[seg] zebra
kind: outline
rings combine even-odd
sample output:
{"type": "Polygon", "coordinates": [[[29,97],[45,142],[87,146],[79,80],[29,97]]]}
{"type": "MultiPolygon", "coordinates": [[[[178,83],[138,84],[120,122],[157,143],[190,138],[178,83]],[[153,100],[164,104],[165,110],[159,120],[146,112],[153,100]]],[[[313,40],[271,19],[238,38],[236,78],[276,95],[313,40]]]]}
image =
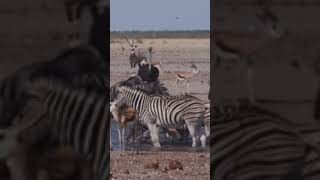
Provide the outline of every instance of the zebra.
{"type": "MultiPolygon", "coordinates": [[[[47,131],[52,139],[57,139],[60,144],[68,144],[72,146],[74,150],[91,163],[94,174],[96,179],[107,179],[109,176],[109,159],[110,159],[107,146],[109,135],[108,131],[110,127],[110,116],[108,104],[109,98],[105,94],[95,91],[91,91],[84,89],[77,89],[71,88],[57,82],[49,82],[44,79],[43,83],[53,83],[51,84],[43,84],[43,99],[41,102],[43,109],[39,111],[49,117],[45,119],[41,118],[31,121],[23,121],[9,128],[21,128],[21,126],[27,127],[29,130],[23,130],[31,134],[38,134],[29,126],[34,126],[35,123],[42,124],[47,131]]],[[[8,134],[6,129],[2,129],[0,133],[4,134],[4,138],[8,134]]]]}
{"type": "MultiPolygon", "coordinates": [[[[108,15],[110,11],[109,6],[106,6],[102,14],[100,13],[95,15],[89,35],[90,35],[89,41],[78,46],[66,49],[57,56],[49,61],[30,64],[18,69],[18,71],[7,77],[0,83],[0,113],[1,117],[0,124],[1,128],[7,127],[13,124],[14,119],[31,100],[39,98],[38,94],[33,92],[37,85],[36,83],[31,82],[31,80],[39,78],[58,79],[75,88],[86,88],[94,90],[99,89],[99,92],[102,88],[104,93],[109,82],[105,78],[108,73],[107,63],[109,59],[107,53],[107,48],[105,48],[107,33],[106,29],[110,23],[108,20],[108,15]]],[[[48,139],[45,144],[48,145],[48,139]]],[[[27,135],[24,139],[29,137],[27,135]]]]}
{"type": "Polygon", "coordinates": [[[142,79],[138,76],[132,76],[126,80],[118,82],[112,86],[111,85],[110,92],[110,101],[113,101],[116,97],[119,92],[118,89],[119,87],[124,85],[132,88],[145,90],[146,91],[151,94],[168,95],[169,95],[168,89],[162,84],[159,80],[147,83],[144,83],[142,79]]]}
{"type": "Polygon", "coordinates": [[[144,91],[139,89],[132,89],[126,86],[122,86],[118,88],[119,92],[115,101],[117,103],[125,103],[136,110],[142,118],[138,120],[141,120],[147,125],[151,133],[151,137],[154,147],[160,147],[159,138],[159,126],[170,127],[180,127],[186,124],[192,138],[192,148],[197,146],[195,130],[197,125],[201,122],[200,119],[203,119],[204,124],[205,128],[205,133],[208,137],[210,133],[210,119],[205,115],[209,110],[200,99],[189,95],[172,96],[162,95],[151,95],[144,91]]]}
{"type": "Polygon", "coordinates": [[[212,132],[210,135],[210,147],[212,151],[210,159],[211,165],[212,178],[217,180],[234,179],[245,180],[262,179],[266,180],[283,179],[295,179],[314,180],[320,178],[320,163],[319,159],[320,155],[320,141],[315,141],[305,136],[316,132],[318,136],[320,132],[320,126],[317,124],[308,125],[302,124],[301,125],[293,123],[275,113],[268,111],[261,107],[254,105],[249,106],[241,103],[238,107],[230,106],[225,106],[221,109],[214,107],[212,109],[214,117],[211,124],[212,132]]]}

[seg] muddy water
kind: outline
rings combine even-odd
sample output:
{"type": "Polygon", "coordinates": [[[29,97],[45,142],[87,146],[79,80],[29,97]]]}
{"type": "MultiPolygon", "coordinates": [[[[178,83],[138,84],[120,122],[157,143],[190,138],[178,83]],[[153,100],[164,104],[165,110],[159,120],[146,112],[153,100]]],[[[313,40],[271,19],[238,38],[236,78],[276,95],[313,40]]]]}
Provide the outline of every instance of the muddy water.
{"type": "MultiPolygon", "coordinates": [[[[160,140],[161,146],[162,146],[160,150],[163,151],[175,151],[194,152],[209,152],[209,148],[202,148],[200,142],[197,143],[199,147],[195,148],[191,148],[192,141],[190,137],[186,139],[181,141],[175,140],[171,142],[167,141],[162,138],[162,140],[160,140]]],[[[112,119],[111,128],[111,137],[112,147],[114,151],[119,151],[120,149],[118,135],[118,127],[116,123],[112,119]]],[[[143,150],[148,151],[156,150],[151,143],[145,142],[147,143],[141,143],[139,146],[139,150],[143,150]]],[[[128,127],[125,134],[128,135],[130,130],[131,127],[132,129],[132,125],[128,125],[128,127]]],[[[126,145],[126,150],[130,151],[131,149],[132,151],[132,145],[126,145]]]]}

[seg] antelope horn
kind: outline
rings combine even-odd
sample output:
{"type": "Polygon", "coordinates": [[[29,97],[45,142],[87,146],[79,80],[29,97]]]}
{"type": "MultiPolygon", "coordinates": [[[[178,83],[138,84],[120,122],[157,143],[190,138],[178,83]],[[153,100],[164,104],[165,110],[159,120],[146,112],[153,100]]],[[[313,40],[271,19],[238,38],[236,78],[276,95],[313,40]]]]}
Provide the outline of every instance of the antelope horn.
{"type": "Polygon", "coordinates": [[[130,42],[128,37],[126,35],[122,35],[126,40],[128,42],[129,46],[133,46],[130,42]]]}
{"type": "Polygon", "coordinates": [[[133,46],[133,43],[132,45],[127,37],[124,39],[126,39],[129,45],[129,46],[133,46]]]}

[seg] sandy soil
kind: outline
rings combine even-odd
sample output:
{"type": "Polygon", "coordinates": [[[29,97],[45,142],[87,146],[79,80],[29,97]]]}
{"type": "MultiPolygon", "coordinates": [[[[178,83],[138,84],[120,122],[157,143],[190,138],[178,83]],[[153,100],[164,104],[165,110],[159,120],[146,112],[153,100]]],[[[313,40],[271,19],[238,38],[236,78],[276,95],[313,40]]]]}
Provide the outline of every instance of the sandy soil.
{"type": "Polygon", "coordinates": [[[121,156],[119,152],[111,152],[111,170],[112,178],[110,179],[124,180],[128,179],[133,180],[144,180],[142,179],[154,180],[209,180],[210,174],[209,153],[182,152],[143,152],[139,155],[132,155],[131,152],[125,154],[121,156]],[[182,169],[170,169],[169,164],[170,160],[177,160],[182,165],[182,169]],[[148,165],[154,164],[155,168],[148,168],[148,165]],[[158,168],[156,168],[156,164],[158,164],[158,168]]]}

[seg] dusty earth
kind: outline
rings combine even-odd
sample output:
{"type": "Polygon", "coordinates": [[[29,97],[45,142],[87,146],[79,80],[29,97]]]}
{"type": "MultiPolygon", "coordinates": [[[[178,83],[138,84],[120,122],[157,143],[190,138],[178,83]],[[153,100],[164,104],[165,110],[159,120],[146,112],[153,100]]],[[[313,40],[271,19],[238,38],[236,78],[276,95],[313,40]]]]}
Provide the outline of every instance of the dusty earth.
{"type": "Polygon", "coordinates": [[[132,155],[131,152],[120,155],[120,152],[111,152],[111,170],[110,172],[112,176],[111,179],[124,180],[128,179],[133,180],[143,179],[156,180],[186,180],[208,180],[210,175],[209,153],[199,152],[155,152],[145,151],[138,155],[132,155]],[[169,162],[173,160],[177,160],[182,166],[182,169],[170,169],[169,162]],[[153,168],[148,168],[148,165],[151,165],[154,164],[153,168]],[[156,166],[158,163],[158,169],[156,166]]]}
{"type": "MultiPolygon", "coordinates": [[[[183,147],[172,144],[169,151],[145,151],[140,155],[133,155],[126,153],[120,157],[119,151],[111,151],[111,171],[113,179],[166,179],[170,180],[177,179],[194,179],[201,180],[209,179],[210,175],[209,152],[208,148],[205,152],[197,152],[190,149],[191,144],[185,144],[183,147]],[[183,166],[183,170],[171,170],[164,172],[165,167],[168,167],[168,161],[177,159],[183,166]],[[145,169],[144,164],[159,160],[159,169],[145,169]]],[[[207,102],[208,101],[210,66],[210,43],[209,39],[197,39],[191,38],[187,39],[139,39],[138,46],[139,50],[144,53],[149,57],[148,47],[152,46],[153,50],[152,61],[160,61],[162,65],[162,70],[159,77],[160,81],[168,88],[169,93],[173,95],[177,94],[175,86],[175,78],[172,72],[177,71],[189,71],[192,61],[197,66],[200,72],[191,78],[190,85],[190,90],[191,94],[207,102]]],[[[133,70],[130,68],[129,57],[130,49],[125,39],[111,39],[111,54],[110,71],[111,75],[110,79],[112,85],[118,81],[128,79],[133,72],[137,72],[137,68],[133,70]]],[[[118,136],[115,123],[112,127],[112,139],[113,147],[117,147],[118,143],[118,136]]]]}

